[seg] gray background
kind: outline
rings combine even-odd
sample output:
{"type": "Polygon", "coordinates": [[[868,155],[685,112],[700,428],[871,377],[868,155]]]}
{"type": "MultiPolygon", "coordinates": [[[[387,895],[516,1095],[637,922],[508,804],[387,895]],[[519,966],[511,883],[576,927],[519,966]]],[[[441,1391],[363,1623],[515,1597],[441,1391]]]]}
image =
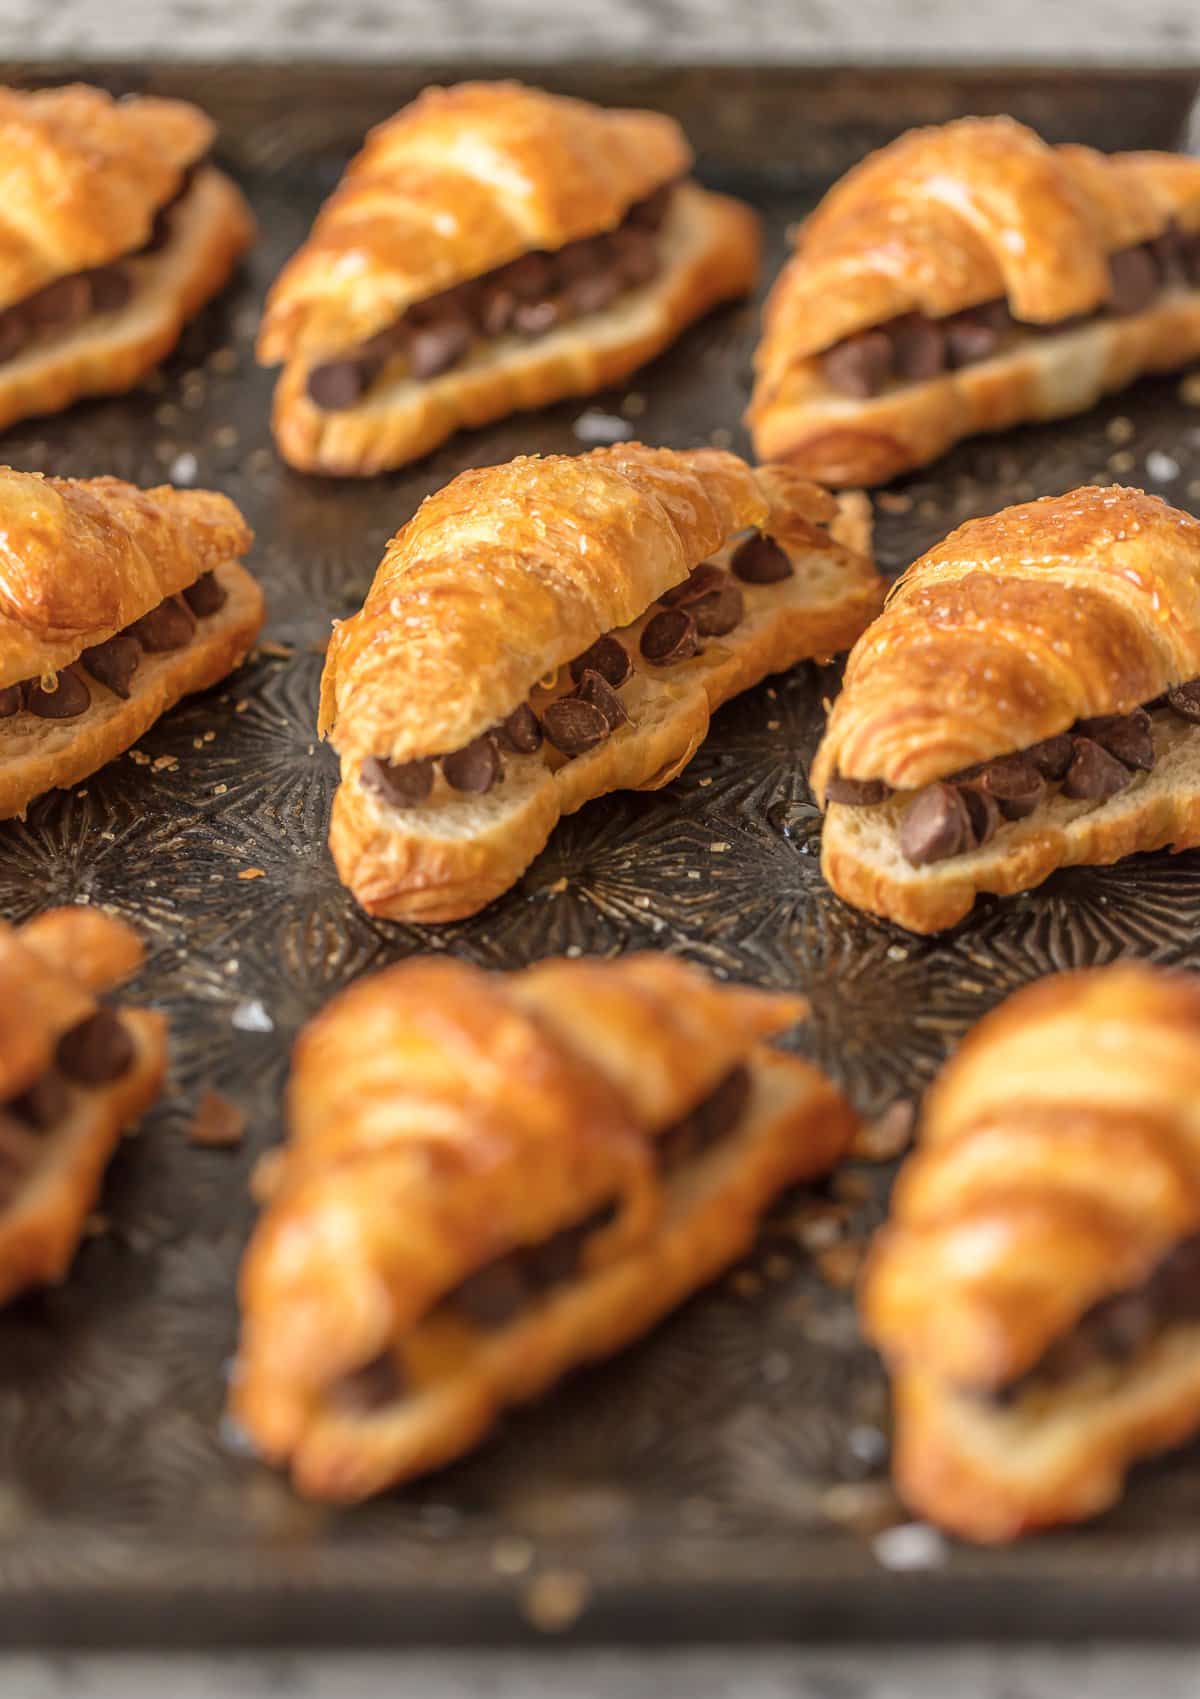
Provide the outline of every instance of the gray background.
{"type": "MultiPolygon", "coordinates": [[[[528,60],[589,57],[846,62],[1177,63],[1200,59],[1200,0],[1001,0],[986,6],[975,0],[506,0],[0,0],[0,53],[4,58],[173,56],[206,59],[290,56],[315,59],[520,57],[528,60]]],[[[343,1699],[412,1694],[415,1699],[549,1699],[549,1695],[619,1695],[621,1699],[790,1699],[1119,1699],[1150,1692],[1158,1699],[1200,1699],[1200,1659],[1190,1652],[1030,1648],[882,1652],[843,1647],[801,1652],[778,1648],[693,1653],[570,1653],[548,1647],[544,1654],[313,1656],[305,1654],[180,1658],[34,1655],[0,1658],[0,1694],[17,1699],[172,1699],[285,1693],[343,1699]]]]}

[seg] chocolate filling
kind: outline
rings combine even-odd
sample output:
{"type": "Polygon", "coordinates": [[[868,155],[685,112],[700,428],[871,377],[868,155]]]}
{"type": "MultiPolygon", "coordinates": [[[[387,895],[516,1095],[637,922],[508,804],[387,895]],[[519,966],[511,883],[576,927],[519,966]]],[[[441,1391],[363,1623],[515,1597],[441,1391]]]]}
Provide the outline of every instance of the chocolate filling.
{"type": "Polygon", "coordinates": [[[11,1200],[38,1157],[37,1135],[48,1133],[68,1114],[71,1100],[70,1083],[85,1087],[108,1084],[125,1074],[135,1061],[135,1045],[117,1015],[103,1006],[59,1037],[53,1060],[37,1080],[2,1106],[8,1119],[0,1118],[0,1205],[11,1200]]]}
{"type": "Polygon", "coordinates": [[[422,382],[458,365],[480,337],[493,339],[509,332],[535,339],[578,317],[606,309],[622,295],[651,281],[661,269],[659,231],[668,211],[675,184],[667,184],[629,209],[623,223],[611,232],[583,238],[554,252],[536,251],[412,305],[397,322],[341,355],[312,368],[306,381],[309,398],[324,411],[344,410],[358,403],[393,357],[403,356],[413,377],[422,382]]]}
{"type": "Polygon", "coordinates": [[[1051,334],[1107,313],[1120,316],[1145,311],[1163,289],[1171,286],[1200,287],[1200,232],[1186,233],[1172,226],[1160,237],[1109,255],[1110,289],[1106,306],[1076,319],[1038,325],[1015,320],[1003,298],[935,320],[915,312],[855,333],[835,344],[819,356],[823,376],[831,388],[856,400],[876,396],[890,384],[925,382],[952,368],[961,368],[992,357],[1017,336],[1051,334]]]}
{"type": "MultiPolygon", "coordinates": [[[[1067,799],[1103,803],[1126,788],[1138,773],[1154,770],[1153,722],[1145,707],[1126,714],[1081,719],[1067,732],[926,786],[910,802],[900,825],[900,849],[911,865],[924,866],[981,848],[1003,822],[1028,818],[1058,787],[1067,799]]],[[[853,807],[879,806],[893,794],[882,780],[857,780],[835,773],[826,786],[826,801],[853,807]]],[[[1200,723],[1200,683],[1200,678],[1172,688],[1152,706],[1169,708],[1191,723],[1200,723]]]]}
{"type": "Polygon", "coordinates": [[[1001,1406],[1014,1403],[1030,1392],[1058,1387],[1096,1367],[1106,1364],[1119,1367],[1129,1362],[1173,1324],[1200,1321],[1200,1233],[1182,1240],[1166,1255],[1140,1286],[1109,1296],[1091,1307],[1068,1333],[1051,1343],[1031,1369],[1016,1379],[986,1394],[988,1401],[1001,1406]]]}
{"type": "Polygon", "coordinates": [[[477,1270],[446,1295],[443,1302],[477,1326],[487,1329],[505,1326],[522,1308],[576,1276],[587,1240],[613,1220],[616,1206],[607,1204],[581,1221],[561,1230],[537,1244],[519,1247],[477,1270]]]}
{"type": "Polygon", "coordinates": [[[70,1080],[86,1087],[110,1083],[127,1072],[134,1060],[135,1048],[127,1030],[114,1012],[103,1006],[63,1034],[57,1045],[55,1059],[58,1069],[70,1080]]]}
{"type": "Polygon", "coordinates": [[[738,1065],[725,1076],[710,1095],[688,1114],[661,1134],[657,1142],[658,1164],[662,1172],[669,1173],[700,1156],[732,1131],[744,1115],[751,1093],[751,1077],[746,1065],[738,1065]]]}

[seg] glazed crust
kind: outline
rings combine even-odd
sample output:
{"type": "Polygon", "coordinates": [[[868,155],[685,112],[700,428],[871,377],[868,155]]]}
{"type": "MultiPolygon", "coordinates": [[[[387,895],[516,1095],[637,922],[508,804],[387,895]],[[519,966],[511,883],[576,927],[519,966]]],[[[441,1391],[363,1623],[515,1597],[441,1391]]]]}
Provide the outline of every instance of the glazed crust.
{"type": "MultiPolygon", "coordinates": [[[[69,1267],[119,1136],[159,1095],[166,1065],[166,1024],[161,1014],[121,1009],[120,1018],[136,1049],[132,1065],[111,1085],[73,1089],[68,1113],[48,1133],[28,1134],[2,1109],[0,1130],[7,1147],[27,1139],[32,1167],[13,1195],[0,1206],[0,1302],[29,1286],[61,1279],[69,1267]]],[[[19,930],[0,924],[0,981],[6,988],[0,1007],[0,1096],[5,1102],[31,1085],[50,1064],[58,1038],[96,1008],[96,993],[108,990],[138,967],[142,950],[130,928],[95,909],[68,909],[49,912],[19,930]]]]}
{"type": "Polygon", "coordinates": [[[350,348],[396,320],[409,305],[533,250],[556,250],[572,240],[615,228],[632,204],[688,170],[692,155],[676,122],[653,112],[610,110],[508,81],[430,89],[373,132],[317,218],[308,240],[283,270],[268,296],[259,342],[259,358],[272,365],[299,354],[326,355],[350,348]]]}
{"type": "Polygon", "coordinates": [[[325,1499],[355,1499],[436,1465],[476,1443],[505,1405],[534,1396],[572,1365],[607,1352],[641,1332],[746,1247],[765,1202],[783,1185],[827,1167],[850,1138],[854,1117],[834,1089],[806,1064],[762,1050],[760,1039],[803,1014],[804,1000],[720,986],[673,958],[634,956],[610,962],[551,961],[503,979],[447,959],[409,962],[353,986],[307,1029],[298,1046],[289,1097],[293,1141],[271,1173],[270,1202],[248,1252],[241,1283],[244,1327],[233,1391],[233,1411],[268,1458],[290,1463],[300,1490],[325,1499]],[[613,1220],[589,1238],[580,1272],[494,1331],[471,1329],[437,1347],[431,1311],[463,1278],[518,1245],[535,1245],[608,1201],[618,1204],[613,1220]],[[756,1072],[756,1101],[736,1133],[677,1182],[659,1179],[653,1136],[705,1098],[731,1066],[748,1059],[756,1072]],[[405,1347],[417,1380],[377,1412],[350,1413],[336,1398],[335,1381],[379,1353],[405,1347]]]}
{"type": "Polygon", "coordinates": [[[978,1395],[1017,1380],[1098,1301],[1140,1286],[1173,1246],[1200,1230],[1200,1146],[1193,1107],[1200,1093],[1200,981],[1133,964],[1052,977],[1013,996],[969,1035],[927,1099],[919,1146],[896,1184],[889,1222],[873,1246],[862,1287],[863,1320],[896,1377],[896,1478],[912,1508],[971,1538],[1006,1539],[1025,1529],[1090,1514],[1118,1496],[1125,1470],[1135,1457],[1186,1437],[1200,1422],[1195,1325],[1172,1325],[1121,1369],[1097,1368],[999,1408],[978,1395]]]}
{"type": "Polygon", "coordinates": [[[1080,410],[1144,372],[1176,367],[1200,352],[1200,290],[1172,289],[1144,312],[1057,332],[970,367],[860,401],[834,395],[820,374],[818,355],[848,335],[914,311],[935,318],[1006,296],[1014,317],[1031,324],[1054,324],[1102,307],[1109,295],[1108,254],[1162,235],[1172,222],[1188,232],[1200,228],[1200,162],[1180,155],[1146,153],[1106,155],[1078,146],[1051,147],[1010,118],[990,118],[913,131],[859,165],[832,189],[800,231],[795,254],[779,277],[766,306],[749,419],[759,457],[792,459],[805,473],[831,483],[877,483],[930,460],[967,434],[1080,410]]]}

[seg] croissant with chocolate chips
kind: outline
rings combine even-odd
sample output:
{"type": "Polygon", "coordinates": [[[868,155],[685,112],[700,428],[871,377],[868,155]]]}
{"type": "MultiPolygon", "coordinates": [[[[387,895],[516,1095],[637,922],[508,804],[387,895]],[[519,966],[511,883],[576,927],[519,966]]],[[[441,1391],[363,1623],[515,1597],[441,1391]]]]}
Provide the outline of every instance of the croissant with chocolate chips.
{"type": "Polygon", "coordinates": [[[845,900],[920,933],[950,928],[969,912],[979,891],[1008,895],[1037,885],[1059,866],[1111,863],[1138,851],[1200,845],[1200,522],[1139,490],[1086,487],[968,522],[918,560],[894,586],[883,613],[856,644],[811,772],[813,788],[826,807],[821,866],[830,884],[845,900]]]}
{"type": "Polygon", "coordinates": [[[832,188],[799,232],[795,252],[768,299],[748,420],[759,457],[785,460],[827,484],[874,484],[931,461],[964,436],[1077,412],[1144,373],[1169,370],[1200,356],[1200,159],[1165,153],[1102,154],[1081,146],[1050,146],[1012,118],[993,116],[911,131],[862,162],[832,188]]]}
{"type": "Polygon", "coordinates": [[[423,456],[457,430],[616,382],[662,351],[698,316],[754,287],[759,257],[758,221],[748,206],[702,189],[689,175],[692,155],[678,124],[662,114],[600,108],[505,81],[433,88],[374,131],[268,296],[259,342],[262,362],[285,364],[275,397],[273,426],[283,457],[303,471],[368,475],[423,456]]]}
{"type": "Polygon", "coordinates": [[[880,605],[883,585],[867,556],[868,521],[864,497],[835,499],[784,469],[752,468],[728,452],[656,450],[635,444],[575,457],[527,458],[463,474],[427,500],[389,546],[362,611],[335,628],[322,679],[320,725],[341,756],[341,781],[333,807],[329,842],[342,880],[371,913],[408,920],[445,921],[474,913],[513,884],[545,843],[560,816],[613,788],[659,788],[681,771],[704,738],[713,709],[771,672],[846,648],[880,605]]]}
{"type": "Polygon", "coordinates": [[[113,478],[71,481],[0,468],[0,768],[0,818],[23,813],[31,800],[51,788],[71,786],[128,748],[181,696],[213,684],[240,663],[262,623],[263,603],[258,586],[239,561],[253,537],[234,505],[219,494],[163,487],[144,491],[113,478]]]}
{"type": "Polygon", "coordinates": [[[232,1411],[268,1460],[289,1464],[299,1490],[317,1498],[352,1501],[442,1464],[477,1444],[505,1407],[535,1397],[574,1366],[616,1350],[644,1332],[747,1249],[767,1203],[788,1184],[823,1173],[848,1145],[855,1117],[832,1085],[812,1067],[761,1042],[805,1013],[804,999],[721,985],[670,956],[630,955],[614,961],[552,959],[504,977],[446,958],[413,960],[363,980],[342,994],[300,1035],[289,1090],[290,1143],[266,1173],[267,1204],[241,1271],[243,1334],[232,1386],[232,1411]]]}
{"type": "Polygon", "coordinates": [[[25,417],[59,410],[82,396],[124,392],[169,354],[186,323],[226,282],[238,258],[254,238],[254,225],[246,202],[230,179],[206,162],[214,128],[203,112],[184,102],[139,96],[117,101],[99,89],[77,85],[29,92],[0,87],[0,427],[25,417]]]}
{"type": "Polygon", "coordinates": [[[1200,979],[1133,964],[1054,976],[1016,994],[975,1028],[934,1086],[925,1106],[917,1153],[904,1165],[889,1216],[868,1260],[862,1292],[863,1319],[891,1370],[895,1408],[894,1468],[901,1493],[913,1510],[971,1539],[1000,1542],[1027,1530],[1093,1515],[1119,1497],[1125,1472],[1135,1459],[1188,1439],[1200,1422],[1200,979]]]}
{"type": "Polygon", "coordinates": [[[66,908],[46,912],[17,929],[0,921],[0,1303],[33,1284],[58,1281],[66,1274],[97,1196],[103,1173],[123,1129],[135,1121],[158,1097],[166,1067],[166,1025],[162,1015],[142,1010],[110,1007],[97,999],[137,971],[142,955],[140,941],[128,926],[94,908],[66,908]]]}

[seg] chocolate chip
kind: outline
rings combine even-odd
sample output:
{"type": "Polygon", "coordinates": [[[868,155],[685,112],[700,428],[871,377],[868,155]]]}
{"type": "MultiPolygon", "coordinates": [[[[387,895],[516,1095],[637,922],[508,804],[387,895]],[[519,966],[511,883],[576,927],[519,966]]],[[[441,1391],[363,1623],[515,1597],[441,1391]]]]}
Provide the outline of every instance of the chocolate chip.
{"type": "Polygon", "coordinates": [[[535,251],[521,256],[496,272],[492,282],[510,291],[521,301],[540,299],[549,293],[553,285],[553,275],[550,257],[543,252],[535,251]]]}
{"type": "Polygon", "coordinates": [[[109,266],[90,271],[86,275],[90,288],[93,311],[100,313],[119,310],[127,305],[133,294],[133,285],[129,274],[119,266],[109,266]]]}
{"type": "Polygon", "coordinates": [[[1127,715],[1115,715],[1080,720],[1074,730],[1080,735],[1093,740],[1129,768],[1150,772],[1155,764],[1152,721],[1145,710],[1140,708],[1127,715]]]}
{"type": "Polygon", "coordinates": [[[1024,751],[1024,758],[1032,763],[1038,773],[1052,783],[1060,782],[1065,776],[1074,757],[1073,741],[1068,733],[1062,733],[1036,743],[1024,751]]]}
{"type": "Polygon", "coordinates": [[[645,659],[655,665],[670,665],[695,655],[699,651],[700,645],[695,623],[688,612],[683,609],[666,609],[654,614],[643,629],[640,642],[640,650],[645,659]]]}
{"type": "Polygon", "coordinates": [[[143,649],[150,653],[170,652],[186,646],[194,635],[195,621],[187,606],[177,597],[168,597],[128,627],[127,632],[138,640],[143,649]]]}
{"type": "Polygon", "coordinates": [[[495,284],[489,284],[482,291],[477,309],[477,322],[484,335],[495,338],[501,335],[511,326],[517,302],[517,296],[511,289],[495,284]]]}
{"type": "Polygon", "coordinates": [[[447,1301],[477,1326],[490,1329],[502,1326],[509,1322],[531,1298],[532,1294],[517,1255],[496,1260],[466,1279],[448,1295],[447,1301]]]}
{"type": "Polygon", "coordinates": [[[471,324],[465,316],[448,316],[436,321],[418,325],[410,330],[405,350],[411,374],[419,380],[427,380],[457,364],[470,347],[473,337],[471,324]]]}
{"type": "Polygon", "coordinates": [[[754,533],[740,544],[734,552],[730,562],[731,572],[744,582],[758,585],[777,583],[794,575],[794,569],[788,555],[777,542],[761,533],[754,533]]]}
{"type": "Polygon", "coordinates": [[[671,588],[658,598],[661,604],[667,607],[686,606],[720,589],[729,582],[729,574],[712,562],[701,562],[682,583],[671,588]]]}
{"type": "Polygon", "coordinates": [[[341,411],[353,407],[361,398],[375,376],[374,368],[352,356],[347,356],[336,360],[325,362],[312,368],[308,374],[306,387],[309,399],[323,411],[341,411]]]}
{"type": "Polygon", "coordinates": [[[521,1256],[525,1275],[535,1289],[543,1291],[565,1283],[578,1272],[584,1246],[589,1236],[595,1231],[594,1217],[559,1231],[540,1243],[527,1247],[521,1256]]]}
{"type": "Polygon", "coordinates": [[[635,226],[625,225],[612,232],[611,240],[616,268],[623,283],[630,288],[639,287],[651,281],[658,275],[661,265],[658,241],[653,233],[635,226]]]}
{"type": "Polygon", "coordinates": [[[700,636],[722,636],[734,629],[744,617],[744,595],[736,584],[730,582],[692,604],[689,610],[700,636]]]}
{"type": "Polygon", "coordinates": [[[1170,687],[1166,694],[1166,701],[1171,709],[1186,720],[1200,724],[1200,677],[1182,684],[1170,687]]]}
{"type": "Polygon", "coordinates": [[[513,318],[514,328],[523,335],[534,337],[544,335],[566,320],[568,314],[565,300],[560,294],[533,301],[520,301],[515,308],[513,318]]]}
{"type": "Polygon", "coordinates": [[[339,1412],[349,1416],[366,1416],[377,1412],[398,1400],[404,1392],[404,1375],[394,1356],[388,1351],[363,1366],[341,1377],[328,1388],[329,1401],[339,1412]]]}
{"type": "Polygon", "coordinates": [[[877,329],[861,332],[845,339],[828,350],[821,356],[821,365],[826,382],[837,391],[857,399],[866,399],[880,392],[894,375],[894,351],[892,341],[885,331],[877,329]]]}
{"type": "Polygon", "coordinates": [[[628,224],[652,230],[660,229],[670,208],[675,186],[672,181],[662,185],[640,201],[634,203],[629,207],[625,216],[628,224]]]}
{"type": "Polygon", "coordinates": [[[1046,796],[1047,782],[1028,755],[1015,754],[994,760],[981,769],[976,782],[995,802],[1002,817],[1009,821],[1025,818],[1032,814],[1046,796]]]}
{"type": "Polygon", "coordinates": [[[749,1069],[740,1064],[724,1077],[715,1090],[690,1113],[659,1136],[656,1153],[660,1168],[668,1172],[697,1157],[732,1130],[741,1119],[751,1092],[749,1069]]]}
{"type": "Polygon", "coordinates": [[[81,656],[81,663],[93,677],[123,700],[129,700],[130,682],[140,662],[142,652],[136,638],[124,633],[119,633],[105,642],[84,650],[81,656]]]}
{"type": "Polygon", "coordinates": [[[955,856],[971,846],[971,820],[959,791],[949,784],[937,782],[920,791],[906,811],[900,830],[900,848],[907,860],[914,866],[924,866],[955,856]]]}
{"type": "Polygon", "coordinates": [[[65,719],[77,717],[89,707],[91,699],[88,687],[74,665],[57,674],[57,686],[52,690],[45,690],[40,681],[29,681],[26,687],[26,705],[31,712],[42,719],[65,719]]]}
{"type": "Polygon", "coordinates": [[[825,801],[853,807],[875,806],[884,802],[891,793],[890,787],[880,779],[858,780],[835,773],[826,784],[825,801]]]}
{"type": "Polygon", "coordinates": [[[1150,305],[1159,292],[1161,280],[1159,269],[1151,252],[1144,246],[1136,246],[1109,255],[1109,307],[1112,312],[1123,315],[1140,312],[1150,305]]]}
{"type": "Polygon", "coordinates": [[[19,712],[23,704],[23,686],[19,683],[0,688],[0,719],[9,718],[19,712]]]}
{"type": "Polygon", "coordinates": [[[552,703],[543,711],[542,721],[544,733],[554,747],[568,757],[575,757],[585,753],[605,741],[610,735],[610,728],[607,718],[600,708],[575,696],[567,696],[552,703]]]}
{"type": "Polygon", "coordinates": [[[181,592],[187,605],[196,618],[208,617],[219,611],[227,602],[227,592],[213,572],[208,571],[181,592]]]}
{"type": "Polygon", "coordinates": [[[39,1131],[48,1131],[65,1113],[69,1103],[69,1090],[59,1073],[52,1066],[24,1092],[10,1100],[6,1106],[10,1113],[29,1126],[39,1131]]]}
{"type": "Polygon", "coordinates": [[[585,238],[568,244],[558,251],[554,258],[555,269],[561,282],[571,283],[613,267],[616,250],[604,235],[592,238],[585,238]]]}
{"type": "Polygon", "coordinates": [[[574,694],[576,700],[586,703],[599,710],[604,717],[610,732],[614,732],[621,726],[629,722],[630,715],[621,699],[603,676],[598,671],[586,670],[574,694]]]}
{"type": "Polygon", "coordinates": [[[91,291],[85,274],[73,274],[59,279],[28,299],[24,304],[24,309],[31,324],[37,332],[60,332],[78,325],[91,311],[91,291]]]}
{"type": "Polygon", "coordinates": [[[1095,802],[1104,802],[1121,791],[1131,782],[1132,776],[1128,768],[1093,739],[1086,737],[1076,737],[1073,741],[1073,759],[1063,782],[1063,794],[1071,799],[1095,802]]]}
{"type": "Polygon", "coordinates": [[[20,306],[9,309],[0,314],[0,362],[5,362],[14,358],[23,351],[30,337],[32,327],[20,306]]]}
{"type": "Polygon", "coordinates": [[[921,314],[912,314],[896,320],[889,327],[893,348],[895,374],[901,379],[912,382],[928,381],[942,372],[947,365],[947,352],[945,335],[941,327],[921,314]]]}
{"type": "Polygon", "coordinates": [[[973,783],[959,785],[959,794],[968,817],[970,838],[968,848],[975,849],[983,846],[992,838],[1000,823],[1000,811],[996,800],[983,788],[973,783]]]}
{"type": "Polygon", "coordinates": [[[944,324],[947,354],[952,367],[962,367],[988,358],[998,350],[1004,330],[1004,323],[989,303],[979,308],[966,310],[947,319],[944,324]]]}
{"type": "Polygon", "coordinates": [[[486,732],[461,749],[442,758],[442,771],[447,782],[454,790],[474,794],[486,794],[502,776],[503,768],[496,740],[486,732]]]}
{"type": "Polygon", "coordinates": [[[613,688],[618,688],[627,681],[632,671],[632,663],[625,647],[612,634],[605,634],[569,664],[572,679],[578,683],[587,671],[598,672],[613,688]]]}
{"type": "Polygon", "coordinates": [[[83,1085],[93,1086],[111,1082],[125,1074],[132,1065],[135,1055],[134,1044],[121,1020],[108,1008],[100,1007],[91,1015],[67,1031],[58,1041],[55,1055],[57,1065],[69,1079],[83,1085]]]}
{"type": "Polygon", "coordinates": [[[364,788],[381,796],[393,806],[404,807],[417,805],[428,797],[432,788],[434,776],[434,762],[430,759],[419,759],[394,764],[381,757],[370,756],[363,761],[360,771],[360,782],[364,788]]]}
{"type": "Polygon", "coordinates": [[[492,732],[502,749],[515,754],[535,753],[542,743],[542,728],[535,712],[528,703],[522,703],[492,732]]]}

